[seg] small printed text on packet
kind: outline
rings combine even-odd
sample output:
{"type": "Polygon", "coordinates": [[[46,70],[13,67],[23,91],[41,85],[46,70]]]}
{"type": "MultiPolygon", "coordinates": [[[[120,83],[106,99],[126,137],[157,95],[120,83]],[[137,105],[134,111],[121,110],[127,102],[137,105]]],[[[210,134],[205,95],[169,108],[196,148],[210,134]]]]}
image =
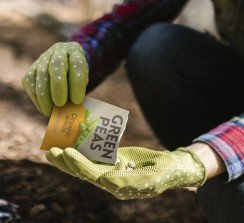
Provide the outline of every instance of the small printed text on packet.
{"type": "Polygon", "coordinates": [[[71,115],[66,115],[65,113],[65,120],[62,126],[62,132],[66,133],[65,134],[65,138],[69,138],[71,134],[72,127],[75,119],[77,118],[77,114],[75,113],[74,113],[70,116],[71,115]]]}

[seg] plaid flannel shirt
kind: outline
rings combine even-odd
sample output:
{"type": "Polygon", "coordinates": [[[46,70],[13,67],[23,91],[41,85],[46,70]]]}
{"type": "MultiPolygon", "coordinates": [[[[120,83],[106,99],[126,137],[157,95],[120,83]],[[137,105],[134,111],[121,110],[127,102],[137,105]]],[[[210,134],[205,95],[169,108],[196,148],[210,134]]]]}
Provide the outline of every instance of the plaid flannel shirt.
{"type": "Polygon", "coordinates": [[[244,113],[238,117],[236,117],[229,121],[218,126],[209,132],[202,135],[193,141],[198,142],[203,142],[208,144],[215,149],[217,153],[221,156],[226,166],[228,174],[228,181],[235,179],[242,175],[244,171],[244,113]]]}
{"type": "MultiPolygon", "coordinates": [[[[149,25],[159,22],[170,22],[176,17],[186,2],[188,0],[126,0],[123,4],[115,6],[111,13],[106,14],[93,22],[81,28],[78,32],[74,34],[72,40],[81,44],[85,52],[90,69],[88,90],[92,88],[102,81],[105,76],[113,71],[126,56],[131,46],[139,34],[149,25]]],[[[244,171],[244,117],[243,115],[223,124],[196,139],[195,142],[200,141],[208,144],[215,149],[222,158],[225,163],[230,181],[239,177],[244,171]]]]}

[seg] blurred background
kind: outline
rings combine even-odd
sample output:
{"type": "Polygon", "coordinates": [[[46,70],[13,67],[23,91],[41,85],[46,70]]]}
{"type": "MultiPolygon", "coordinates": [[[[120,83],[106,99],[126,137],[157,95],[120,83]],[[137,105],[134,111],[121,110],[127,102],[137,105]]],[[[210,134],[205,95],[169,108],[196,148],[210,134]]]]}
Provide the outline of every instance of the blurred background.
{"type": "MultiPolygon", "coordinates": [[[[194,191],[185,189],[181,190],[168,191],[163,195],[150,200],[134,201],[120,201],[103,191],[60,172],[48,164],[44,157],[44,153],[39,148],[49,120],[38,113],[22,88],[20,80],[22,76],[39,55],[57,41],[67,41],[74,32],[81,26],[111,10],[113,5],[122,2],[118,0],[106,0],[102,1],[84,0],[0,0],[0,138],[0,198],[15,204],[19,217],[16,222],[34,223],[79,222],[139,222],[188,223],[204,222],[203,216],[197,203],[194,191]]],[[[135,99],[122,65],[115,73],[110,75],[102,84],[89,94],[90,96],[121,107],[130,111],[129,121],[121,143],[122,146],[133,145],[143,146],[154,149],[160,150],[164,149],[155,136],[144,118],[135,99]],[[110,94],[115,90],[121,94],[110,94]]],[[[175,22],[180,23],[198,30],[211,33],[218,38],[214,23],[212,6],[209,0],[191,0],[175,22]]]]}

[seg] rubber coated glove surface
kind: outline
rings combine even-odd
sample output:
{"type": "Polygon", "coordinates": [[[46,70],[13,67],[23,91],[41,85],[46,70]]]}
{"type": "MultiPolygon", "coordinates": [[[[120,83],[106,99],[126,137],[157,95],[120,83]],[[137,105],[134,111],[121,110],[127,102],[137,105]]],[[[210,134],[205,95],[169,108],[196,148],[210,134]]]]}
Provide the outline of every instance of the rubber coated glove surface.
{"type": "Polygon", "coordinates": [[[34,62],[22,79],[22,84],[35,105],[40,112],[47,116],[50,116],[52,110],[53,104],[60,106],[64,105],[69,97],[74,104],[79,104],[83,101],[88,81],[88,66],[81,45],[75,42],[69,42],[67,43],[55,43],[50,49],[45,52],[34,62]]]}
{"type": "Polygon", "coordinates": [[[46,158],[55,166],[61,170],[71,175],[87,181],[98,187],[111,193],[119,199],[140,199],[153,197],[160,194],[166,190],[178,187],[195,186],[201,186],[205,181],[205,169],[203,165],[194,154],[183,148],[181,148],[173,152],[165,151],[155,151],[139,147],[127,147],[119,148],[118,153],[118,159],[116,165],[94,162],[89,160],[76,150],[72,148],[68,148],[64,150],[55,147],[46,152],[46,158]]]}

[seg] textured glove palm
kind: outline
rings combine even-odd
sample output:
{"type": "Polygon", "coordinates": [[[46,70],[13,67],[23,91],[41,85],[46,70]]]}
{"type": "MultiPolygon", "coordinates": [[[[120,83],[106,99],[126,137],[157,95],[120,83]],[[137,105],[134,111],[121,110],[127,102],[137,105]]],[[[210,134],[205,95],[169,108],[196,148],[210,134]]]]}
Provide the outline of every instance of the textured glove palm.
{"type": "Polygon", "coordinates": [[[88,67],[82,47],[77,42],[69,42],[67,43],[55,43],[50,49],[45,52],[34,62],[22,79],[22,84],[35,105],[39,111],[47,116],[50,116],[52,110],[53,104],[59,106],[63,106],[66,102],[69,96],[72,102],[76,104],[80,104],[84,97],[88,80],[88,67]]]}
{"type": "Polygon", "coordinates": [[[118,150],[118,160],[115,165],[98,163],[89,160],[73,148],[68,148],[64,150],[57,148],[50,149],[46,154],[47,159],[55,166],[65,172],[81,179],[89,182],[96,186],[109,192],[120,199],[140,199],[153,197],[158,195],[168,189],[179,187],[194,186],[199,186],[203,184],[205,180],[205,170],[203,165],[196,156],[185,149],[181,148],[173,152],[165,151],[161,152],[139,147],[125,147],[118,150]]]}

